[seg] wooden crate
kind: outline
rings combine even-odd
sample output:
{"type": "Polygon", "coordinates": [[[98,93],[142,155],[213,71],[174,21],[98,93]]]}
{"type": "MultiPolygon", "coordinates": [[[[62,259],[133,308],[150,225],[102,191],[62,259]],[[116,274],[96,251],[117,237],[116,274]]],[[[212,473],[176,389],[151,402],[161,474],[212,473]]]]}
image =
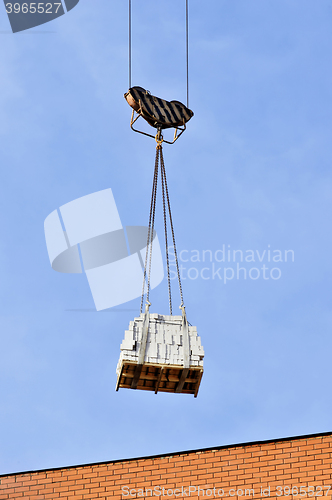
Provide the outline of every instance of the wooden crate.
{"type": "Polygon", "coordinates": [[[116,390],[120,388],[124,388],[145,390],[157,392],[165,392],[191,394],[197,397],[198,392],[203,372],[203,367],[194,366],[184,370],[183,366],[175,365],[145,363],[142,365],[126,360],[122,360],[117,381],[116,390]]]}

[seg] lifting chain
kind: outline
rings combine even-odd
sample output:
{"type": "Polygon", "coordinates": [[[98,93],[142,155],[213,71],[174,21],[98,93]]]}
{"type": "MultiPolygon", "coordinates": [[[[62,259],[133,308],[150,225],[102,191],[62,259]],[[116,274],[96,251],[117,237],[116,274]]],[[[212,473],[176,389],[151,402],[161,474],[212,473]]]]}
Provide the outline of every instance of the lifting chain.
{"type": "MultiPolygon", "coordinates": [[[[170,201],[167,183],[165,166],[164,162],[162,148],[160,153],[161,159],[161,171],[164,178],[165,190],[167,200],[168,212],[171,230],[176,264],[178,280],[180,294],[181,302],[180,308],[184,307],[183,294],[180,273],[177,254],[175,238],[175,234],[173,224],[171,210],[170,201]]],[[[167,249],[167,260],[168,258],[168,247],[167,249]]],[[[168,267],[168,274],[169,272],[169,265],[168,267]]],[[[171,302],[171,295],[170,300],[171,302]]]]}
{"type": "Polygon", "coordinates": [[[159,164],[159,149],[157,146],[156,153],[154,174],[151,198],[149,220],[148,231],[146,251],[144,268],[143,281],[142,291],[140,312],[142,313],[143,309],[143,304],[146,278],[147,274],[147,268],[148,258],[149,256],[149,267],[147,289],[147,296],[146,298],[149,302],[150,282],[151,267],[152,251],[152,247],[154,228],[155,213],[156,201],[157,187],[159,164]]]}
{"type": "Polygon", "coordinates": [[[160,165],[163,208],[165,239],[168,288],[170,315],[172,315],[172,307],[171,286],[170,275],[169,254],[168,243],[167,220],[167,210],[171,229],[172,237],[179,287],[181,302],[180,308],[184,308],[183,295],[176,246],[169,194],[168,190],[165,165],[164,162],[162,145],[163,141],[163,137],[159,128],[155,138],[157,143],[152,191],[150,207],[149,221],[146,252],[143,279],[140,313],[142,313],[146,281],[147,276],[147,291],[146,300],[150,305],[149,298],[151,278],[152,253],[154,234],[154,230],[157,190],[159,166],[160,165]]]}

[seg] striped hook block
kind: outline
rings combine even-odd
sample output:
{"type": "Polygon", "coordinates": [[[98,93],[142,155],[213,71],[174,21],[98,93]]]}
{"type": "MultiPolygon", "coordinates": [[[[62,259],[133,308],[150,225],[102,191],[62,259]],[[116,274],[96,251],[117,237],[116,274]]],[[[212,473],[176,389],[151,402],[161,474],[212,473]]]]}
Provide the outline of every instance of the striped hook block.
{"type": "Polygon", "coordinates": [[[181,127],[191,119],[194,113],[182,103],[178,101],[168,101],[154,96],[144,89],[144,88],[136,86],[129,89],[127,93],[124,96],[130,106],[149,123],[152,127],[164,129],[181,127]]]}

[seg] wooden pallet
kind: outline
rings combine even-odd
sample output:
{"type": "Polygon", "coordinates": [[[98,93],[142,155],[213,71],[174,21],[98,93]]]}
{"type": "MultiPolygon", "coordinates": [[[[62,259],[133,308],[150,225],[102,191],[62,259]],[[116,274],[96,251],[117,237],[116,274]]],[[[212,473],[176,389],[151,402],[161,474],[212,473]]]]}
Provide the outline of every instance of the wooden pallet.
{"type": "Polygon", "coordinates": [[[191,367],[185,370],[184,366],[146,363],[142,365],[127,360],[123,360],[121,366],[116,387],[117,392],[121,388],[137,389],[158,392],[165,392],[191,394],[197,397],[198,392],[203,372],[203,367],[191,367]]]}

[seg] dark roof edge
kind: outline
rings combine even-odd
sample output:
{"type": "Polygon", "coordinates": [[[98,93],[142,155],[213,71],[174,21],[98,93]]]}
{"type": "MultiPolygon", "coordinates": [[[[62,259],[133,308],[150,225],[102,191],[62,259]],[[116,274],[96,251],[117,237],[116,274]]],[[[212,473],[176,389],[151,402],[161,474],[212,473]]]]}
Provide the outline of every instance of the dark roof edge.
{"type": "Polygon", "coordinates": [[[153,455],[129,458],[83,464],[65,466],[61,467],[41,469],[26,471],[4,474],[0,474],[0,478],[5,477],[26,474],[55,471],[67,469],[72,469],[76,468],[111,464],[115,463],[162,458],[167,457],[200,452],[205,452],[213,450],[219,450],[238,447],[249,446],[279,442],[312,438],[332,435],[332,431],[327,432],[318,433],[272,439],[255,441],[245,442],[219,446],[215,446],[204,448],[189,450],[172,452],[153,455]]]}

